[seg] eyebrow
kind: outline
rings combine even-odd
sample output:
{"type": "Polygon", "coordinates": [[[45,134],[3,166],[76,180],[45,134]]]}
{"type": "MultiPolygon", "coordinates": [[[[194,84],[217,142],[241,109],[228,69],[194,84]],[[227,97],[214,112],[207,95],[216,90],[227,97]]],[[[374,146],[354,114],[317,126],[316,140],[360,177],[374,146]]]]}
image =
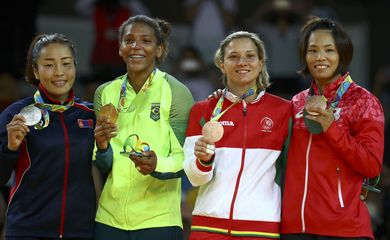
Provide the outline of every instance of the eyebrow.
{"type": "MultiPolygon", "coordinates": [[[[245,50],[244,53],[257,53],[257,51],[253,49],[249,50],[245,50]]],[[[228,54],[234,54],[238,53],[239,55],[240,51],[233,50],[233,51],[228,52],[228,54]]]]}
{"type": "MultiPolygon", "coordinates": [[[[335,44],[329,43],[330,44],[321,45],[324,47],[328,47],[335,46],[335,44]]],[[[319,45],[315,44],[309,44],[308,47],[316,47],[319,45]]]]}
{"type": "MultiPolygon", "coordinates": [[[[63,57],[59,59],[61,60],[65,60],[69,59],[72,60],[73,58],[74,57],[66,56],[68,57],[63,57]]],[[[48,61],[53,61],[56,59],[52,58],[45,58],[41,60],[48,61]]]]}

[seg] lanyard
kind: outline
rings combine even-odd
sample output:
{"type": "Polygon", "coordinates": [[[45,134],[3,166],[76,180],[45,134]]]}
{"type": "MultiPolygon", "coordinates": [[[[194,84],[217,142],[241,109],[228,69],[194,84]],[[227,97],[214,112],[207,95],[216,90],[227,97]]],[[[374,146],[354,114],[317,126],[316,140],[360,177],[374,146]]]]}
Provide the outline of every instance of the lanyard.
{"type": "Polygon", "coordinates": [[[342,97],[348,89],[352,83],[353,82],[350,76],[348,75],[340,85],[336,92],[336,94],[333,98],[330,104],[330,107],[334,109],[338,104],[342,97]]]}
{"type": "Polygon", "coordinates": [[[237,99],[227,108],[222,112],[221,112],[224,100],[227,90],[224,91],[224,92],[219,99],[213,111],[210,121],[218,121],[221,116],[228,110],[238,103],[240,102],[247,97],[248,97],[254,94],[257,90],[257,86],[255,84],[255,86],[249,89],[247,93],[243,94],[241,97],[237,97],[237,99]]]}
{"type": "MultiPolygon", "coordinates": [[[[329,107],[333,109],[335,109],[338,104],[342,98],[342,97],[347,91],[350,86],[353,82],[349,74],[343,81],[338,88],[335,95],[330,102],[329,107]]],[[[314,95],[314,91],[312,86],[311,86],[309,91],[309,95],[314,95]]]]}
{"type": "MultiPolygon", "coordinates": [[[[122,112],[125,106],[126,96],[126,89],[127,77],[125,77],[123,82],[121,86],[120,94],[120,98],[118,104],[117,110],[118,112],[122,112]]],[[[141,90],[142,92],[146,92],[146,91],[151,85],[153,79],[157,70],[157,68],[155,67],[151,74],[150,74],[143,87],[141,90]]]]}
{"type": "Polygon", "coordinates": [[[41,109],[43,120],[42,120],[33,127],[36,129],[42,129],[48,126],[50,121],[49,116],[49,111],[56,112],[63,112],[67,110],[72,106],[74,105],[74,97],[71,101],[64,105],[52,104],[50,104],[44,103],[43,99],[39,91],[40,90],[37,90],[34,95],[35,104],[34,105],[39,108],[41,109]]]}

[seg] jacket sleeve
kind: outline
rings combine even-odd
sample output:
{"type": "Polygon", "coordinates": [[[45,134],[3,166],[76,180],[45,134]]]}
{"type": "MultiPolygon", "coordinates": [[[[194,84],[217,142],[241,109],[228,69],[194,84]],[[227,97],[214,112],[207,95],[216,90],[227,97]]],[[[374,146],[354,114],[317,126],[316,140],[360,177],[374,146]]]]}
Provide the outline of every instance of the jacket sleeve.
{"type": "Polygon", "coordinates": [[[187,136],[185,140],[184,147],[184,153],[185,157],[184,166],[184,170],[189,180],[193,186],[199,186],[207,183],[211,180],[213,176],[214,162],[211,164],[206,166],[201,164],[199,160],[195,157],[194,152],[195,143],[201,136],[202,126],[205,120],[202,116],[201,112],[201,108],[200,104],[196,104],[192,109],[190,115],[187,132],[187,136]]]}
{"type": "MultiPolygon", "coordinates": [[[[93,159],[95,164],[101,172],[103,174],[107,174],[111,171],[113,163],[113,153],[110,143],[108,148],[104,150],[99,150],[96,146],[96,142],[95,144],[94,155],[93,159]]],[[[94,97],[94,110],[96,118],[98,117],[98,113],[100,109],[102,106],[102,93],[104,89],[110,82],[108,82],[102,85],[101,85],[96,89],[94,97]]]]}
{"type": "Polygon", "coordinates": [[[14,151],[10,151],[8,148],[8,134],[6,129],[6,125],[10,122],[13,116],[8,110],[9,109],[8,107],[0,116],[0,186],[3,186],[9,179],[15,166],[20,154],[20,150],[14,151]]]}
{"type": "Polygon", "coordinates": [[[165,179],[176,178],[181,177],[184,173],[182,168],[182,164],[184,159],[183,148],[182,148],[184,140],[185,135],[185,131],[187,127],[188,119],[190,110],[194,102],[193,98],[189,90],[181,83],[172,77],[168,75],[168,82],[171,88],[172,99],[170,113],[170,130],[169,139],[171,148],[170,153],[165,160],[164,157],[158,156],[157,166],[155,172],[150,175],[160,179],[165,179]]]}
{"type": "Polygon", "coordinates": [[[346,162],[357,172],[371,178],[379,175],[381,171],[384,151],[384,115],[382,107],[377,99],[372,94],[371,97],[367,99],[359,99],[357,103],[356,111],[352,113],[354,117],[351,124],[351,129],[348,131],[337,126],[337,122],[333,122],[325,134],[333,148],[337,150],[346,162]]]}

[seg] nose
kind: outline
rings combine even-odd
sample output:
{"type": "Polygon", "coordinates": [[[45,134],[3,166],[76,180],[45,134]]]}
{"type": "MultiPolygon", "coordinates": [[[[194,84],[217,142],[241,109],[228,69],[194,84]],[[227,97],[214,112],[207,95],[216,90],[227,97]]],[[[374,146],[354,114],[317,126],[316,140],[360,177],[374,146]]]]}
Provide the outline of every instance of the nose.
{"type": "Polygon", "coordinates": [[[62,68],[61,64],[57,64],[55,67],[55,74],[58,75],[63,75],[64,73],[63,66],[62,68]]]}
{"type": "Polygon", "coordinates": [[[140,43],[137,41],[135,41],[131,43],[130,46],[131,48],[135,48],[140,47],[140,43]]]}
{"type": "Polygon", "coordinates": [[[318,51],[316,58],[317,60],[321,60],[320,61],[325,59],[325,52],[323,51],[318,51]]]}
{"type": "Polygon", "coordinates": [[[239,56],[238,63],[240,65],[249,63],[248,62],[248,58],[245,56],[241,56],[240,58],[239,56]]]}

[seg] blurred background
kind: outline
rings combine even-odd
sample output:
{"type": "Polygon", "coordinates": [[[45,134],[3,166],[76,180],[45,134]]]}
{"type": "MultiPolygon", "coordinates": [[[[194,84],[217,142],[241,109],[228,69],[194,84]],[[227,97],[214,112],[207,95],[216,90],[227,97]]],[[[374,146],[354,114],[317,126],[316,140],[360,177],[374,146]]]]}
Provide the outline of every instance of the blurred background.
{"type": "MultiPolygon", "coordinates": [[[[377,239],[390,239],[390,185],[389,168],[390,162],[389,149],[390,75],[390,35],[389,31],[390,15],[390,0],[253,0],[249,1],[229,0],[72,0],[59,1],[38,0],[5,0],[0,2],[0,93],[0,112],[13,101],[32,94],[36,90],[24,81],[23,73],[27,49],[34,36],[41,33],[63,33],[73,40],[76,46],[77,67],[78,75],[75,86],[76,95],[91,102],[97,86],[104,82],[112,80],[126,71],[125,66],[118,54],[117,30],[121,23],[129,17],[138,14],[143,14],[168,20],[172,25],[172,32],[170,38],[170,52],[167,59],[160,67],[163,71],[169,72],[189,87],[197,101],[203,99],[214,90],[222,87],[219,70],[213,65],[213,55],[219,43],[225,36],[233,31],[242,30],[256,32],[265,43],[268,56],[267,64],[271,78],[272,85],[269,92],[288,98],[309,86],[309,80],[301,78],[296,72],[299,68],[297,44],[300,28],[308,16],[313,15],[331,18],[340,22],[350,35],[354,44],[354,55],[350,70],[354,81],[371,91],[380,99],[386,114],[386,134],[383,173],[378,187],[383,193],[370,193],[367,201],[372,217],[373,228],[377,239]]],[[[196,192],[186,180],[183,184],[183,219],[187,236],[196,192]]],[[[4,224],[5,204],[9,189],[4,186],[0,200],[0,228],[4,224]]]]}

